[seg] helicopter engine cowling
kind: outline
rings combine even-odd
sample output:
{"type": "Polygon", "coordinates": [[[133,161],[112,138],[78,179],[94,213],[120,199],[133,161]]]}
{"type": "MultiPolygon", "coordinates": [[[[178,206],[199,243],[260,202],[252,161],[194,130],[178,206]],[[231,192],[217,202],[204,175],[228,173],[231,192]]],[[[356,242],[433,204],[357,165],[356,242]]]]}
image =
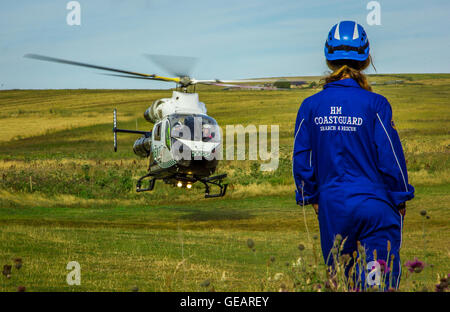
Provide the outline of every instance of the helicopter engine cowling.
{"type": "Polygon", "coordinates": [[[144,113],[144,117],[148,122],[155,123],[159,121],[159,120],[163,118],[162,105],[169,99],[160,99],[158,100],[157,100],[149,107],[147,109],[144,113]]]}
{"type": "Polygon", "coordinates": [[[156,100],[144,113],[144,116],[146,120],[152,123],[156,123],[163,118],[168,115],[176,113],[195,114],[206,114],[207,112],[206,107],[204,103],[199,101],[198,93],[188,93],[173,91],[172,98],[164,98],[156,100]]]}
{"type": "Polygon", "coordinates": [[[142,137],[137,139],[135,142],[133,146],[133,150],[136,155],[140,157],[144,158],[149,156],[151,151],[151,137],[147,137],[143,136],[142,137]]]}

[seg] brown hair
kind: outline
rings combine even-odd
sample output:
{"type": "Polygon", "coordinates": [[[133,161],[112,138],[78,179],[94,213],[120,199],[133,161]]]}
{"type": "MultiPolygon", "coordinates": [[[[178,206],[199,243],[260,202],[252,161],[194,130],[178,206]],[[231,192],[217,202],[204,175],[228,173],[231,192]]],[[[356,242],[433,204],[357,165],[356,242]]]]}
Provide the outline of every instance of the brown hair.
{"type": "Polygon", "coordinates": [[[355,80],[359,85],[362,88],[369,91],[373,91],[368,81],[366,76],[362,73],[371,63],[375,70],[376,70],[373,64],[371,56],[369,56],[365,61],[347,60],[344,59],[331,61],[328,60],[326,61],[328,66],[333,72],[328,75],[322,79],[326,84],[332,82],[338,81],[345,78],[351,78],[355,80]]]}

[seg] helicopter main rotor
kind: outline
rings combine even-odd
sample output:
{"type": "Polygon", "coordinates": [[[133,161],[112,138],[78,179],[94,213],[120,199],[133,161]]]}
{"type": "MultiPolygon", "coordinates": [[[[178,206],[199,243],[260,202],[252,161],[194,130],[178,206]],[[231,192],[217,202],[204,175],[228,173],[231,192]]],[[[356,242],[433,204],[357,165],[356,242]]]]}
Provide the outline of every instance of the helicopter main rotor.
{"type": "Polygon", "coordinates": [[[24,57],[37,60],[63,64],[97,69],[105,71],[114,72],[114,74],[108,74],[104,73],[104,75],[126,78],[173,82],[185,92],[189,86],[193,86],[197,84],[212,85],[226,87],[263,90],[283,90],[281,88],[253,85],[243,85],[241,83],[270,82],[274,79],[252,79],[222,80],[217,79],[209,80],[200,80],[192,78],[190,74],[192,68],[197,58],[176,56],[156,55],[147,55],[145,56],[175,77],[167,77],[154,74],[148,74],[131,71],[108,67],[85,63],[70,60],[35,54],[26,54],[24,57]]]}

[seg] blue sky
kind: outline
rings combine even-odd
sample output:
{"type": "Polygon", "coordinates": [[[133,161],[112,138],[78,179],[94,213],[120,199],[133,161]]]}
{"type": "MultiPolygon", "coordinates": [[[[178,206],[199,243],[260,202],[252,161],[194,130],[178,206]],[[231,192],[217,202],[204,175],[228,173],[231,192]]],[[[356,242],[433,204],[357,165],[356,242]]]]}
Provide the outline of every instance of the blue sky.
{"type": "Polygon", "coordinates": [[[100,75],[100,71],[64,65],[47,63],[23,58],[25,53],[36,53],[147,73],[166,74],[144,57],[143,53],[194,56],[200,58],[192,76],[201,79],[219,78],[224,79],[304,75],[322,75],[327,69],[324,63],[323,46],[328,30],[340,20],[354,20],[365,26],[371,45],[371,50],[378,73],[450,73],[449,53],[450,49],[450,2],[446,0],[379,0],[381,7],[381,25],[369,26],[366,21],[368,0],[289,0],[279,1],[269,0],[187,1],[137,0],[131,1],[109,0],[79,0],[81,7],[81,26],[69,26],[66,22],[68,0],[18,0],[0,2],[0,89],[25,88],[158,88],[166,85],[161,83],[119,78],[100,75]]]}

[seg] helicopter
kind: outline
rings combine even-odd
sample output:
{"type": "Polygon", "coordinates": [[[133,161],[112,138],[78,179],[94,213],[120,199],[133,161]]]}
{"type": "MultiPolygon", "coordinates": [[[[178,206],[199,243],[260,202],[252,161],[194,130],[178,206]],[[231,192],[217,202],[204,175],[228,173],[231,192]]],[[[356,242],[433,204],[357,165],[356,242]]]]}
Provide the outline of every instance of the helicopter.
{"type": "Polygon", "coordinates": [[[133,150],[136,155],[142,158],[148,158],[148,164],[147,173],[138,179],[136,185],[136,192],[153,191],[156,181],[160,180],[175,187],[191,189],[194,183],[199,182],[204,185],[205,193],[205,198],[222,197],[226,194],[228,184],[223,182],[227,174],[214,175],[218,165],[222,141],[220,127],[214,118],[207,115],[206,105],[199,100],[199,95],[195,91],[196,84],[211,85],[232,88],[239,88],[263,90],[284,90],[284,88],[254,85],[244,85],[240,83],[271,82],[267,79],[215,80],[198,80],[191,77],[189,73],[196,59],[189,57],[158,55],[145,55],[175,77],[167,77],[154,74],[147,74],[78,62],[64,59],[35,54],[26,54],[24,57],[38,60],[85,67],[114,72],[114,74],[104,74],[117,77],[169,82],[175,83],[176,87],[172,93],[172,97],[159,99],[155,101],[145,110],[144,115],[145,120],[153,124],[152,131],[121,129],[117,127],[117,109],[113,109],[113,129],[114,151],[117,152],[117,133],[139,134],[141,136],[133,143],[133,150]],[[213,186],[218,187],[218,192],[210,193],[213,186]],[[148,186],[143,186],[144,180],[148,180],[148,186]]]}

